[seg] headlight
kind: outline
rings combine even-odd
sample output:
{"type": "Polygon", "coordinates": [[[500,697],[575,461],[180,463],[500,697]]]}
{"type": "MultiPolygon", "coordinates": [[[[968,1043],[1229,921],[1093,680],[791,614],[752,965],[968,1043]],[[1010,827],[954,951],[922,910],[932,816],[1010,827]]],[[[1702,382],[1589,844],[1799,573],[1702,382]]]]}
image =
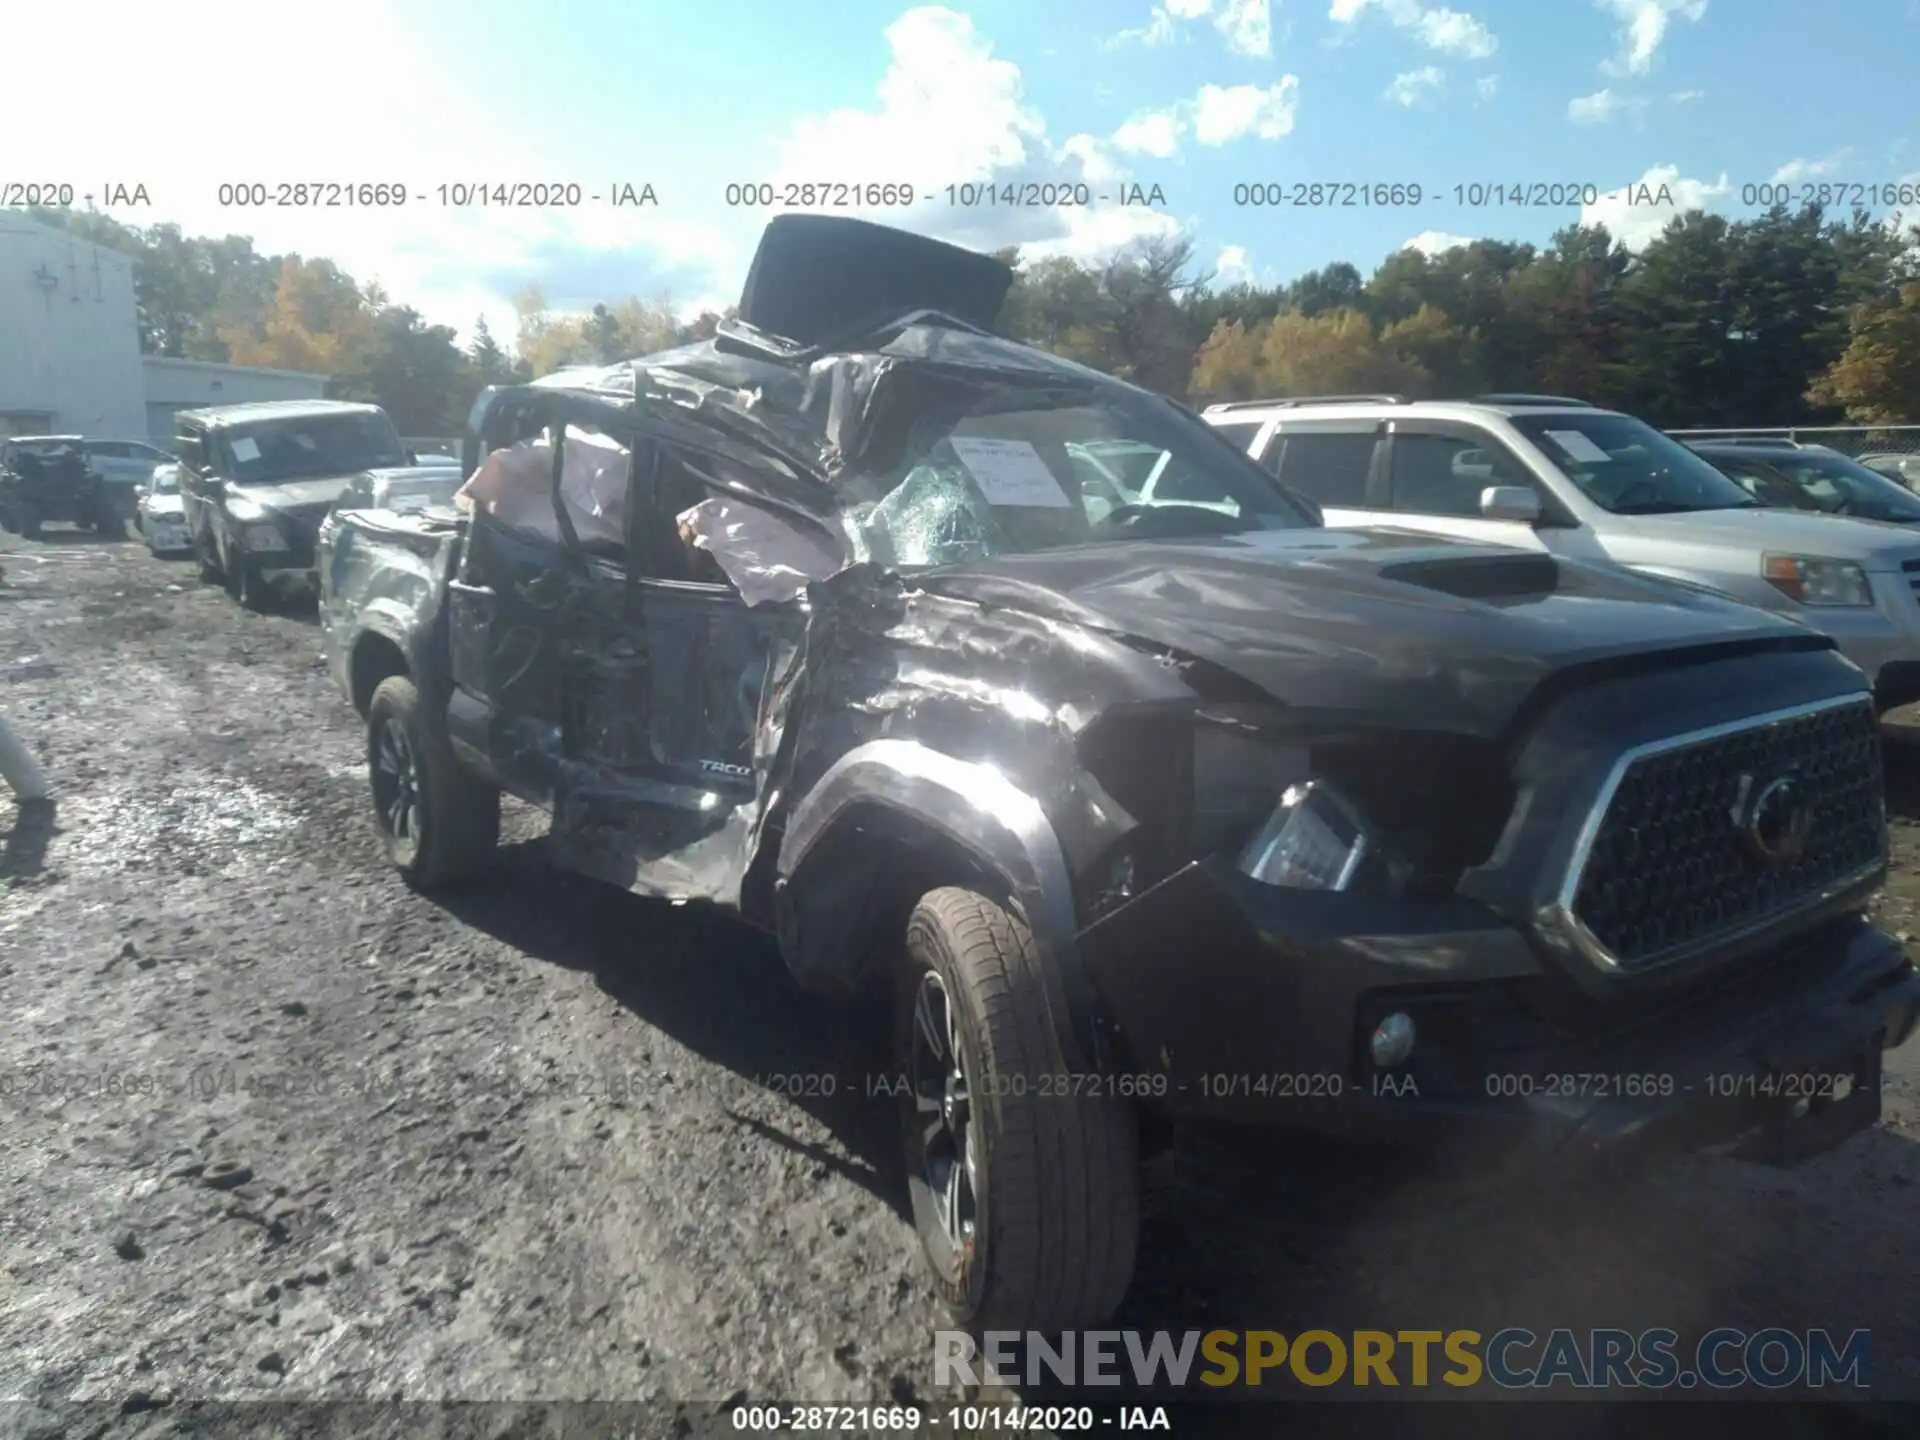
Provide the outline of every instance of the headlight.
{"type": "Polygon", "coordinates": [[[1351,884],[1370,845],[1369,833],[1354,807],[1323,783],[1312,781],[1288,787],[1271,817],[1242,852],[1238,868],[1250,878],[1280,887],[1341,891],[1351,884]]]}
{"type": "Polygon", "coordinates": [[[282,551],[288,548],[284,538],[272,525],[254,525],[246,528],[246,542],[249,549],[256,551],[282,551]]]}
{"type": "Polygon", "coordinates": [[[243,496],[230,498],[226,506],[229,517],[242,524],[262,521],[268,518],[269,510],[257,501],[243,496]]]}
{"type": "Polygon", "coordinates": [[[1871,608],[1875,602],[1864,568],[1857,563],[1829,558],[1766,553],[1763,557],[1763,575],[1768,582],[1792,599],[1811,607],[1871,608]]]}

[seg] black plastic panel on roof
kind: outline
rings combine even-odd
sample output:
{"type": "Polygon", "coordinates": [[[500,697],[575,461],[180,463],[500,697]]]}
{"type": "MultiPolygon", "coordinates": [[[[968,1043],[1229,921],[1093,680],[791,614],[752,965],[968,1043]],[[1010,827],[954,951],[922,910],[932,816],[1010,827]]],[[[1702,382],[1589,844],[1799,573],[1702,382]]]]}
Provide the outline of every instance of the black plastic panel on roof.
{"type": "Polygon", "coordinates": [[[864,322],[881,323],[914,310],[937,310],[984,329],[992,326],[1014,278],[1012,269],[994,257],[900,230],[846,217],[801,214],[776,216],[766,227],[744,286],[739,307],[741,321],[761,332],[812,347],[844,334],[864,322]]]}

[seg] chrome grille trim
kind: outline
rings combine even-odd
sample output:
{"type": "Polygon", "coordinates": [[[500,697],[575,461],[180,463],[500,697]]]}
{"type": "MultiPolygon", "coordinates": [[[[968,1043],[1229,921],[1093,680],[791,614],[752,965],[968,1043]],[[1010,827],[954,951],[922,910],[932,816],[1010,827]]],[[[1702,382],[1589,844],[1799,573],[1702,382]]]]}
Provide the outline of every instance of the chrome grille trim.
{"type": "Polygon", "coordinates": [[[1865,882],[1887,865],[1888,849],[1883,786],[1880,790],[1881,812],[1876,859],[1854,871],[1811,889],[1787,904],[1749,923],[1735,923],[1703,940],[1686,941],[1635,961],[1622,960],[1576,915],[1575,906],[1593,850],[1623,782],[1636,764],[1649,758],[1807,717],[1852,708],[1872,717],[1874,713],[1870,696],[1850,695],[1786,708],[1666,737],[1629,748],[1617,758],[1583,822],[1560,889],[1545,918],[1585,956],[1604,971],[1622,976],[1657,970],[1678,954],[1707,945],[1726,945],[1792,917],[1865,882]]]}

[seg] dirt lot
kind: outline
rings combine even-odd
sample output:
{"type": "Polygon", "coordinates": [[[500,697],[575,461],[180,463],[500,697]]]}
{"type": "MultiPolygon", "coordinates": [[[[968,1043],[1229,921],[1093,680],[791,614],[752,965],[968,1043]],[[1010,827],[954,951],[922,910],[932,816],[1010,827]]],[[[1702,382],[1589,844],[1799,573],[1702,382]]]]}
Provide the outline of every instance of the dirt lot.
{"type": "MultiPolygon", "coordinates": [[[[61,794],[55,833],[14,832],[0,874],[0,1263],[0,1398],[187,1399],[276,1395],[504,1399],[933,1398],[929,1307],[883,1106],[859,1092],[873,1055],[853,1018],[793,990],[767,943],[713,915],[646,902],[544,872],[524,815],[492,886],[449,907],[412,895],[380,865],[365,805],[358,722],[324,675],[312,612],[256,616],[140,547],[51,532],[42,544],[0,540],[0,709],[44,758],[61,794]],[[755,1077],[832,1072],[836,1095],[791,1100],[755,1077]]],[[[1875,1396],[1920,1399],[1920,1044],[1890,1058],[1886,1121],[1813,1167],[1785,1174],[1704,1158],[1606,1187],[1535,1184],[1488,1195],[1391,1158],[1274,1142],[1258,1155],[1184,1155],[1158,1179],[1130,1326],[1307,1328],[1812,1327],[1872,1330],[1875,1396]]],[[[1920,935],[1920,826],[1900,821],[1887,927],[1920,935]]],[[[1900,796],[1920,769],[1895,752],[1900,796]]]]}

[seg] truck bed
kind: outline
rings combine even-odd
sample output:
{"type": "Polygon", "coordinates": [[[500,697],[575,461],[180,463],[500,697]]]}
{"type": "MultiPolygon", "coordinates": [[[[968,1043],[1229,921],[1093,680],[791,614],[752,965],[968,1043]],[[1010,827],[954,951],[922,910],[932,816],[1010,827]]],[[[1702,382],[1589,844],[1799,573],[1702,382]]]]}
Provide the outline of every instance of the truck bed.
{"type": "Polygon", "coordinates": [[[321,527],[315,556],[319,582],[319,617],[329,671],[344,693],[360,708],[367,697],[356,692],[353,659],[357,645],[371,632],[399,647],[414,675],[443,673],[445,666],[426,652],[437,643],[444,653],[444,636],[439,623],[447,588],[465,530],[465,519],[449,507],[412,511],[372,509],[335,511],[321,527]]]}

